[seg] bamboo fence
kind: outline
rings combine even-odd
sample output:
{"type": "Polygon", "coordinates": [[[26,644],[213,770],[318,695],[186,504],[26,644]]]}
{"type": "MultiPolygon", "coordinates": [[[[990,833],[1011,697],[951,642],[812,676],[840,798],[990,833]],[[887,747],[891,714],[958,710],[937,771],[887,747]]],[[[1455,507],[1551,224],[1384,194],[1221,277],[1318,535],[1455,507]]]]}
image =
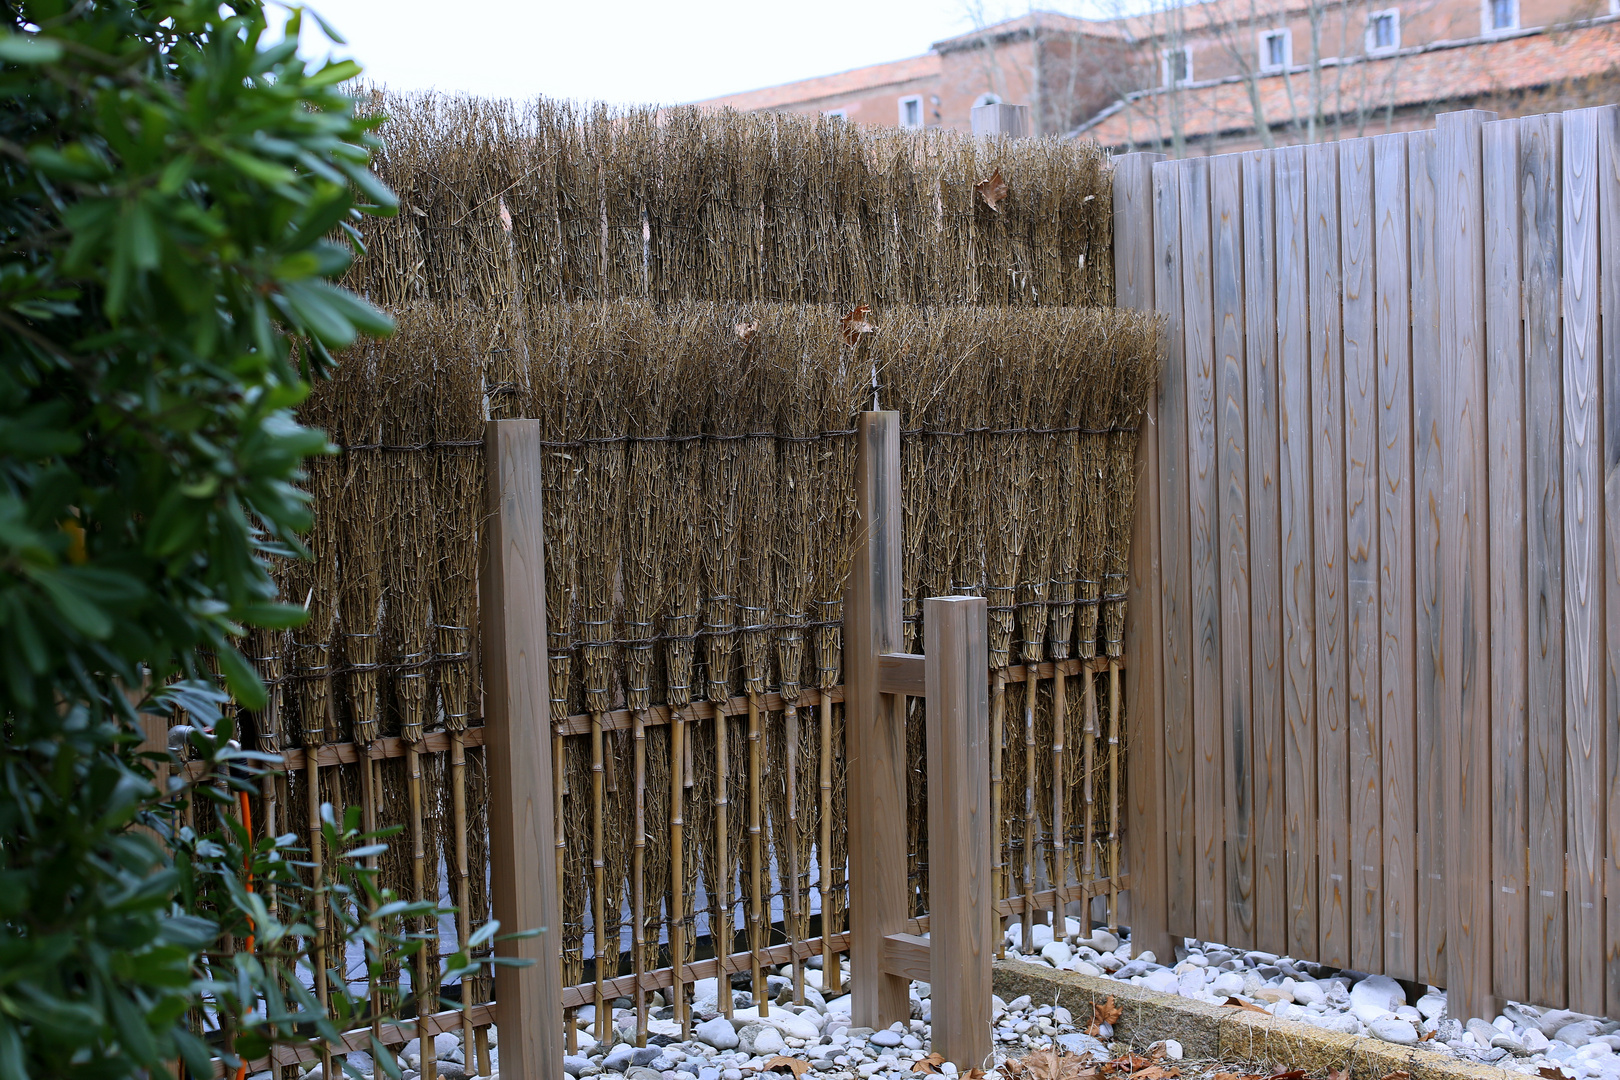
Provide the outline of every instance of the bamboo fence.
{"type": "MultiPolygon", "coordinates": [[[[309,604],[311,620],[293,633],[253,635],[249,648],[271,688],[271,706],[246,721],[259,746],[287,755],[287,773],[266,784],[260,814],[308,836],[316,875],[333,863],[317,842],[320,803],[362,806],[367,827],[400,829],[380,869],[396,893],[455,904],[457,937],[490,917],[486,777],[477,633],[484,420],[521,416],[540,420],[556,831],[568,1045],[609,1035],[610,1009],[634,1040],[691,1029],[695,980],[715,977],[761,999],[802,999],[812,965],[826,995],[841,990],[847,924],[842,619],[854,524],[854,417],[874,405],[902,413],[907,648],[922,650],[921,596],[980,594],[990,599],[996,889],[1002,912],[1023,921],[1118,899],[1121,799],[1119,666],[1135,443],[1161,341],[1157,317],[1112,310],[1111,184],[1105,159],[1082,143],[879,132],[797,117],[503,104],[465,98],[372,96],[389,115],[379,172],[403,200],[399,217],[371,223],[349,283],[393,311],[399,332],[351,351],[299,412],[343,448],[309,467],[313,560],[276,568],[285,593],[309,604]],[[973,185],[999,169],[1010,193],[992,208],[973,185]]],[[[440,986],[440,951],[430,947],[375,988],[413,997],[419,1014],[403,1038],[461,1026],[481,1049],[498,980],[440,986]]],[[[912,911],[926,927],[928,883],[924,703],[909,705],[912,911]]],[[[352,959],[324,955],[315,990],[352,959]]],[[[487,1049],[467,1064],[489,1073],[487,1049]]]]}

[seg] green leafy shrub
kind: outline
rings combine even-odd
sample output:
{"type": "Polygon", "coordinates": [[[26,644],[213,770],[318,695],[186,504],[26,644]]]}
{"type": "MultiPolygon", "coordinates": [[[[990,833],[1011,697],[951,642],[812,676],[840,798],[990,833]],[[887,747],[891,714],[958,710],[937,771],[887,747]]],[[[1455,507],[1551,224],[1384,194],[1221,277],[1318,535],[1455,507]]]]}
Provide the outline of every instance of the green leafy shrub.
{"type": "Polygon", "coordinates": [[[332,283],[350,262],[362,215],[393,213],[394,198],[368,170],[375,120],[361,117],[340,86],[359,71],[351,62],[306,67],[294,51],[301,17],[295,11],[283,41],[268,44],[259,0],[32,0],[0,4],[0,623],[0,1077],[125,1077],[182,1057],[204,1075],[210,1053],[260,1053],[271,1042],[349,1022],[365,1007],[339,989],[327,1017],[294,976],[308,953],[312,904],[328,905],[337,936],[365,948],[374,962],[421,947],[398,927],[429,910],[382,895],[360,861],[378,840],[333,817],[326,838],[349,866],[317,897],[297,877],[293,850],[274,839],[249,840],[233,809],[263,760],[233,748],[231,710],[208,665],[215,663],[232,700],[253,709],[266,690],[235,644],[246,628],[296,626],[302,609],[278,603],[265,560],[298,554],[309,502],[296,486],[302,459],[328,450],[324,434],[298,426],[290,412],[333,361],[330,351],[391,328],[383,313],[332,283]],[[204,773],[159,792],[138,750],[141,714],[165,715],[179,704],[200,728],[192,739],[204,773]],[[215,805],[206,836],[182,825],[185,803],[215,805]],[[268,886],[278,886],[279,913],[266,907],[268,886]]]}

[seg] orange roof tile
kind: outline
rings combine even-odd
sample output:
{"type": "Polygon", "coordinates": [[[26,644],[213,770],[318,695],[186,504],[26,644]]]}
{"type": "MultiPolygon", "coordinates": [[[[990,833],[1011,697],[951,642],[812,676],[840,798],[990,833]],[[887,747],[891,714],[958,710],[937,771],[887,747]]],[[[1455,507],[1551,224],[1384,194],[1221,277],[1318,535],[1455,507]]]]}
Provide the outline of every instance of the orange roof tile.
{"type": "MultiPolygon", "coordinates": [[[[1327,66],[1322,74],[1327,90],[1326,112],[1395,108],[1530,89],[1566,80],[1599,76],[1620,66],[1620,22],[1610,18],[1572,30],[1544,30],[1502,39],[1436,43],[1385,57],[1327,66]]],[[[1181,108],[1183,134],[1190,138],[1253,130],[1256,119],[1246,82],[1238,79],[1182,87],[1174,96],[1162,87],[1136,94],[1109,107],[1073,133],[1115,148],[1166,142],[1170,133],[1169,110],[1173,103],[1181,108]]],[[[1292,121],[1308,103],[1309,73],[1299,70],[1290,73],[1264,76],[1257,80],[1263,115],[1271,126],[1292,121]]]]}
{"type": "Polygon", "coordinates": [[[936,77],[940,70],[940,56],[934,52],[923,55],[755,90],[722,96],[692,103],[700,107],[722,108],[728,107],[743,111],[761,110],[808,103],[840,95],[936,77]]]}

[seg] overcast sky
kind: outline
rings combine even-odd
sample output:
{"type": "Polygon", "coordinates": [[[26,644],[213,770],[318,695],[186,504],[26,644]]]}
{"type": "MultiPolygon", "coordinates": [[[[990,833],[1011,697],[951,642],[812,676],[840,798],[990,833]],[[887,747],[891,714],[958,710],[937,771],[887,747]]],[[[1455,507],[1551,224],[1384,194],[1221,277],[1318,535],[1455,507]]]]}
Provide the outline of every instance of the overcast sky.
{"type": "MultiPolygon", "coordinates": [[[[925,53],[932,42],[973,28],[975,6],[987,22],[1024,13],[1030,5],[1004,0],[819,0],[814,3],[786,3],[769,0],[586,0],[567,3],[546,0],[317,0],[311,5],[349,42],[337,51],[363,63],[369,79],[400,90],[427,89],[517,98],[538,96],[663,104],[680,103],[925,53]]],[[[313,52],[314,34],[305,30],[305,52],[313,52]]],[[[1038,6],[1074,10],[1074,4],[1051,3],[1038,6]]]]}

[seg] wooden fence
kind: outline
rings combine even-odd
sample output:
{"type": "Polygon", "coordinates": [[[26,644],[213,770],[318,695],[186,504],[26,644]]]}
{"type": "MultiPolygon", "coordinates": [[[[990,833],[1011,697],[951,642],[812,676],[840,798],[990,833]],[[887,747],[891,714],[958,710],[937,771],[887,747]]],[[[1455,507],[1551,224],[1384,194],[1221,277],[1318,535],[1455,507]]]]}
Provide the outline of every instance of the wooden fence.
{"type": "Polygon", "coordinates": [[[1164,311],[1172,322],[1153,431],[1142,443],[1129,638],[1132,716],[1131,853],[1138,948],[1184,934],[1447,987],[1452,1016],[1492,1016],[1506,999],[1620,1015],[1620,633],[1608,629],[1620,619],[1620,107],[1505,120],[1477,110],[1440,116],[1436,130],[1176,162],[1137,153],[1116,162],[1116,276],[1120,305],[1164,311]]]}

